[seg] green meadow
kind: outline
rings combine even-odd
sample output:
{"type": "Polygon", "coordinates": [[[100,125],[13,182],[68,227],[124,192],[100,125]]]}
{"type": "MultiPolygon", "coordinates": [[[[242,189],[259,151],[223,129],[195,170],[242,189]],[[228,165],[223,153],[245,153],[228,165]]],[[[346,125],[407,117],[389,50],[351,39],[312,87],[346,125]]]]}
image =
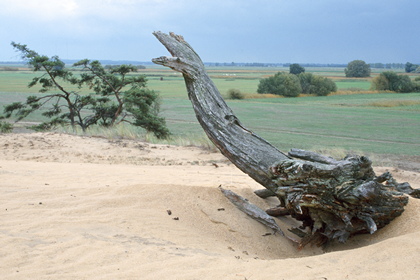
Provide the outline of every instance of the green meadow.
{"type": "MultiPolygon", "coordinates": [[[[225,100],[245,126],[283,151],[295,148],[307,149],[341,155],[350,152],[369,155],[382,160],[388,157],[415,157],[420,159],[420,93],[410,93],[406,94],[369,92],[370,79],[352,79],[344,77],[342,68],[313,68],[306,71],[330,77],[336,82],[338,89],[336,94],[324,97],[306,96],[295,98],[285,98],[257,95],[256,91],[260,79],[288,69],[284,68],[260,68],[208,67],[208,73],[224,97],[229,89],[238,89],[248,97],[242,100],[225,100]]],[[[186,91],[182,75],[160,67],[149,67],[138,72],[148,77],[148,87],[158,92],[162,98],[161,114],[165,117],[169,128],[175,137],[203,139],[203,131],[197,121],[186,91]]],[[[24,100],[29,94],[37,94],[37,88],[26,88],[29,81],[39,74],[28,71],[0,71],[0,107],[11,102],[24,100]]],[[[38,112],[25,121],[40,121],[42,117],[38,112]]]]}

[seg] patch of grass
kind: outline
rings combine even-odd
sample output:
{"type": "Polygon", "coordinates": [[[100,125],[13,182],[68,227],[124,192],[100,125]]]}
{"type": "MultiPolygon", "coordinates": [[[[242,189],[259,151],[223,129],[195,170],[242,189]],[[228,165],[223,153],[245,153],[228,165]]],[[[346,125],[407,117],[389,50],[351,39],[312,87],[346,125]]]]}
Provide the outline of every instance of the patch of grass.
{"type": "Polygon", "coordinates": [[[151,134],[146,134],[144,140],[149,143],[161,144],[176,145],[174,146],[198,147],[202,149],[209,150],[207,151],[217,152],[218,150],[214,144],[210,140],[204,132],[202,133],[178,136],[176,135],[170,138],[166,139],[158,139],[151,134]]]}
{"type": "MultiPolygon", "coordinates": [[[[317,144],[322,147],[338,148],[350,151],[362,151],[366,153],[393,154],[409,154],[413,153],[420,154],[420,131],[412,128],[420,127],[420,114],[415,110],[390,110],[386,108],[368,107],[363,105],[373,101],[400,98],[402,94],[375,94],[371,95],[353,95],[272,99],[246,100],[241,102],[229,103],[234,111],[245,127],[250,129],[284,151],[294,148],[311,149],[317,144]]],[[[420,94],[414,93],[403,96],[413,99],[419,98],[420,94]]]]}
{"type": "Polygon", "coordinates": [[[380,101],[377,101],[365,104],[365,106],[380,107],[384,107],[389,108],[394,107],[409,106],[420,105],[420,101],[418,100],[384,100],[380,101]]]}
{"type": "Polygon", "coordinates": [[[338,90],[335,92],[333,92],[329,94],[329,96],[338,95],[351,95],[368,94],[377,94],[384,93],[387,91],[382,91],[366,90],[362,90],[358,88],[350,88],[346,89],[338,90]]]}
{"type": "Polygon", "coordinates": [[[12,124],[8,122],[0,121],[0,133],[9,133],[13,131],[13,126],[12,124]]]}
{"type": "Polygon", "coordinates": [[[139,139],[143,138],[145,133],[144,130],[134,126],[126,124],[122,124],[115,126],[107,128],[107,127],[98,126],[94,125],[89,127],[84,133],[80,127],[71,128],[70,126],[60,127],[56,129],[59,132],[78,135],[90,136],[99,137],[103,137],[109,139],[139,139]]]}
{"type": "Polygon", "coordinates": [[[250,93],[246,93],[245,95],[244,93],[244,98],[247,99],[257,99],[274,98],[285,98],[284,96],[272,94],[268,94],[250,93]]]}
{"type": "Polygon", "coordinates": [[[144,129],[126,124],[120,124],[112,127],[90,126],[85,133],[80,128],[62,127],[56,129],[56,131],[63,133],[88,136],[93,137],[102,137],[108,139],[139,139],[145,142],[156,144],[163,144],[179,146],[192,146],[215,152],[218,150],[205,134],[204,132],[184,135],[175,135],[167,139],[158,139],[151,133],[147,133],[144,129]]]}
{"type": "Polygon", "coordinates": [[[353,91],[357,89],[358,90],[369,90],[371,86],[371,81],[366,79],[338,79],[333,81],[336,83],[338,91],[339,90],[353,90],[353,91]]]}

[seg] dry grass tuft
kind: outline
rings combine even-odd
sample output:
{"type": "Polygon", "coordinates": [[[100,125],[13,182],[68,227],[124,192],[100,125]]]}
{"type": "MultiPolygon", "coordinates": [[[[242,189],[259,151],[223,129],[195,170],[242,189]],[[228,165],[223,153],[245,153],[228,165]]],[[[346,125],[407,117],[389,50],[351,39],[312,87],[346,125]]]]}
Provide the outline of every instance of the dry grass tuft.
{"type": "Polygon", "coordinates": [[[219,151],[204,133],[179,136],[173,136],[167,139],[158,139],[151,133],[146,133],[143,129],[127,124],[121,124],[113,127],[92,126],[84,133],[79,127],[74,130],[68,127],[59,128],[58,131],[61,132],[71,134],[95,137],[102,137],[108,139],[135,139],[149,143],[156,144],[163,144],[179,146],[189,146],[198,147],[213,152],[219,151]]]}
{"type": "Polygon", "coordinates": [[[390,91],[385,91],[367,90],[353,89],[349,88],[351,89],[339,90],[335,92],[330,93],[329,96],[338,95],[346,95],[363,94],[377,94],[389,92],[390,91]]]}
{"type": "Polygon", "coordinates": [[[284,96],[273,94],[268,94],[250,93],[245,93],[244,96],[245,99],[256,99],[273,98],[284,98],[284,96]]]}
{"type": "Polygon", "coordinates": [[[217,152],[218,150],[208,137],[207,137],[204,132],[201,134],[195,134],[179,136],[174,136],[170,138],[166,139],[158,139],[153,135],[149,133],[144,135],[143,141],[155,144],[163,144],[179,146],[190,147],[196,147],[213,152],[217,152]]]}
{"type": "Polygon", "coordinates": [[[412,100],[385,100],[381,101],[377,101],[365,104],[367,105],[365,106],[382,107],[393,107],[410,106],[419,105],[420,103],[420,101],[412,100]]]}

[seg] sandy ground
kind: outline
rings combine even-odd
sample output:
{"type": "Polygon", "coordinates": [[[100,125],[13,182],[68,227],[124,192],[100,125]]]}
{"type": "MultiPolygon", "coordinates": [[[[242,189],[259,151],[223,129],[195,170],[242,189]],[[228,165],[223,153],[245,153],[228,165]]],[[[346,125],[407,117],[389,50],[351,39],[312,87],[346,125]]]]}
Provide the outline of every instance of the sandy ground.
{"type": "MultiPolygon", "coordinates": [[[[262,200],[252,193],[260,186],[228,162],[222,155],[194,148],[150,144],[132,140],[112,140],[47,133],[0,135],[0,279],[249,279],[420,279],[420,200],[411,199],[404,213],[389,225],[372,235],[360,235],[343,244],[331,244],[325,249],[308,247],[301,251],[282,236],[265,234],[271,231],[236,209],[218,190],[219,185],[237,192],[264,209],[275,204],[275,200],[262,200]]],[[[407,181],[415,188],[420,188],[420,173],[389,169],[400,182],[407,181]]],[[[282,217],[276,220],[284,230],[294,222],[282,217]]],[[[379,174],[388,168],[376,168],[379,174]]]]}

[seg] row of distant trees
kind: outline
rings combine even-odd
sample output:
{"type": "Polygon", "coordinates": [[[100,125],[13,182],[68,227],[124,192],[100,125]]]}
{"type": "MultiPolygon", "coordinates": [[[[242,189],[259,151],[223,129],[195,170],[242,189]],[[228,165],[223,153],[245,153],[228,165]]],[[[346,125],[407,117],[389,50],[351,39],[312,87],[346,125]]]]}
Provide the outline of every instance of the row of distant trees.
{"type": "Polygon", "coordinates": [[[409,76],[405,75],[398,74],[393,71],[384,71],[372,80],[372,89],[377,90],[383,90],[392,91],[400,93],[416,92],[420,92],[420,77],[416,77],[413,81],[409,76]]]}
{"type": "MultiPolygon", "coordinates": [[[[372,80],[372,86],[371,86],[373,90],[384,90],[397,92],[402,93],[412,92],[416,92],[420,91],[420,77],[417,77],[412,81],[409,76],[405,75],[399,74],[393,71],[384,71],[372,80]]],[[[345,69],[345,73],[346,77],[370,77],[371,72],[370,65],[365,63],[363,60],[355,60],[351,61],[345,69]]],[[[419,66],[411,63],[407,62],[404,70],[408,73],[415,72],[420,72],[419,66]]]]}
{"type": "MultiPolygon", "coordinates": [[[[293,63],[259,63],[253,62],[255,63],[232,62],[228,63],[212,62],[205,62],[204,64],[207,66],[213,66],[218,67],[222,66],[235,67],[288,67],[293,63]]],[[[386,69],[404,69],[405,65],[404,63],[369,63],[371,68],[386,69]]],[[[304,67],[335,67],[339,68],[348,66],[347,64],[335,63],[301,63],[300,65],[304,67]]]]}
{"type": "Polygon", "coordinates": [[[420,73],[420,67],[419,65],[408,62],[405,65],[405,72],[408,73],[420,73]]]}
{"type": "MultiPolygon", "coordinates": [[[[290,64],[289,69],[289,73],[279,72],[273,76],[260,80],[257,91],[259,93],[270,93],[290,97],[295,97],[302,93],[307,94],[312,94],[320,96],[327,95],[337,90],[336,85],[332,80],[325,77],[317,76],[310,73],[305,73],[305,68],[298,64],[290,64]]],[[[377,90],[392,91],[401,93],[412,92],[420,92],[420,76],[413,80],[407,75],[398,74],[393,71],[384,71],[372,80],[372,89],[377,90]]],[[[349,62],[344,71],[346,77],[371,77],[371,69],[369,64],[362,60],[356,60],[349,62]]],[[[406,63],[406,72],[415,72],[420,70],[418,65],[406,63]]]]}
{"type": "MultiPolygon", "coordinates": [[[[371,68],[372,64],[368,64],[362,60],[354,60],[349,63],[345,69],[346,78],[347,77],[369,77],[371,72],[371,68]]],[[[407,61],[404,68],[406,73],[420,73],[420,67],[419,65],[408,62],[407,61]]],[[[376,68],[385,68],[383,67],[376,67],[378,65],[375,65],[375,69],[376,68]]]]}

